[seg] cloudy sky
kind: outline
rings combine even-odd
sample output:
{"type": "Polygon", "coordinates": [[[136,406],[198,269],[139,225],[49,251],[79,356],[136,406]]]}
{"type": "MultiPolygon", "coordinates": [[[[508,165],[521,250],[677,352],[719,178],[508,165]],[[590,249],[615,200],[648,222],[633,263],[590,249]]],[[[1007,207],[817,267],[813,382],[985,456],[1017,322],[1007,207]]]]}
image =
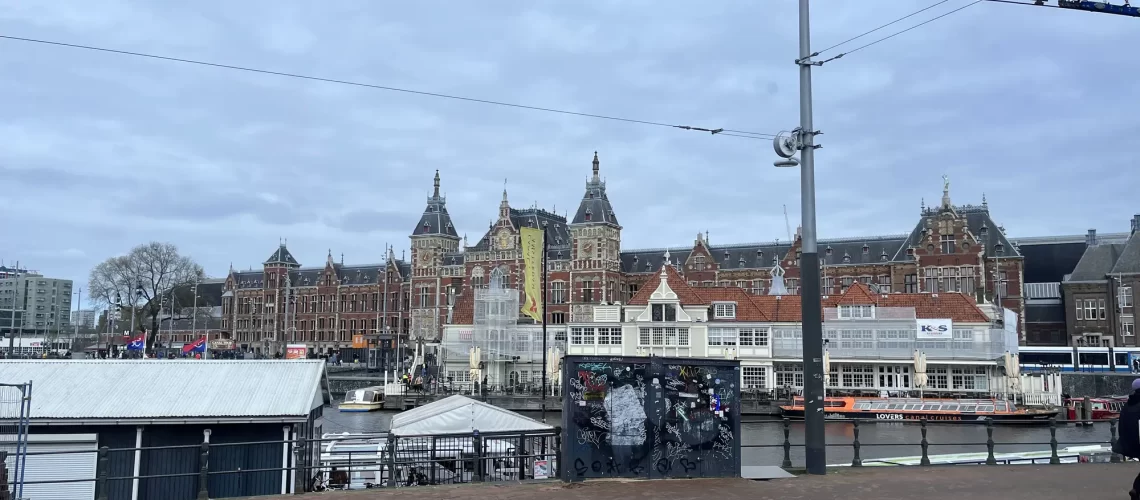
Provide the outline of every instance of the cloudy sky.
{"type": "MultiPolygon", "coordinates": [[[[283,237],[303,265],[321,264],[329,248],[348,262],[379,262],[386,243],[404,249],[439,168],[450,211],[461,233],[477,240],[495,215],[505,179],[512,204],[574,212],[597,149],[627,248],[687,245],[698,231],[708,230],[713,243],[785,240],[784,205],[794,229],[799,218],[798,170],[774,168],[770,142],[510,108],[0,39],[0,258],[83,284],[92,265],[148,240],[171,241],[201,262],[212,276],[261,263],[283,237]]],[[[0,34],[118,49],[657,122],[773,133],[798,124],[797,3],[791,0],[692,2],[666,0],[337,2],[266,1],[130,2],[123,0],[0,0],[0,34]]],[[[815,69],[815,121],[823,148],[817,152],[819,228],[821,238],[903,233],[914,225],[921,199],[937,203],[943,173],[950,176],[955,203],[979,203],[984,191],[994,216],[1015,236],[1126,230],[1140,190],[1133,140],[1140,128],[1135,105],[1140,64],[1129,51],[1140,43],[1137,19],[985,2],[815,69]]],[[[813,48],[823,48],[931,4],[934,0],[816,2],[813,14],[813,48]]],[[[953,1],[824,54],[835,55],[973,1],[953,1]]]]}

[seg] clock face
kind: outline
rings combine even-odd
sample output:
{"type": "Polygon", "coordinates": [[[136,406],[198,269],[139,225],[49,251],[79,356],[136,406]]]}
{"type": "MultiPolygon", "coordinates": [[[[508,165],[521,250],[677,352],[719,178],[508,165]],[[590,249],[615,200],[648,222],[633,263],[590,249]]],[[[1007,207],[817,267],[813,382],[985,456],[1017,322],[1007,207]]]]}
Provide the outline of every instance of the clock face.
{"type": "Polygon", "coordinates": [[[504,230],[499,232],[497,236],[498,242],[498,247],[501,249],[509,249],[513,247],[514,240],[512,236],[509,231],[504,230]]]}

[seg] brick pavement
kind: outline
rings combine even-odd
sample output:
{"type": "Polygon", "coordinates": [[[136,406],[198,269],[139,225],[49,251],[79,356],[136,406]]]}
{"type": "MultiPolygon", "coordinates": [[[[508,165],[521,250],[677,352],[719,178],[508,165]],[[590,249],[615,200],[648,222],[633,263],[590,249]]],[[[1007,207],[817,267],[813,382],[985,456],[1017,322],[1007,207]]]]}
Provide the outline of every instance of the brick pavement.
{"type": "MultiPolygon", "coordinates": [[[[1134,462],[1129,464],[1072,464],[1053,466],[949,466],[928,468],[910,467],[880,467],[840,470],[821,477],[805,476],[789,479],[766,481],[698,479],[690,480],[603,480],[572,484],[555,482],[501,483],[315,493],[301,497],[325,500],[437,500],[462,499],[527,500],[531,499],[552,500],[599,498],[692,500],[711,498],[722,500],[746,499],[755,500],[839,499],[848,500],[959,500],[966,498],[980,499],[1085,500],[1126,500],[1132,480],[1140,470],[1140,466],[1134,462]]],[[[256,497],[265,500],[284,497],[256,497]]]]}

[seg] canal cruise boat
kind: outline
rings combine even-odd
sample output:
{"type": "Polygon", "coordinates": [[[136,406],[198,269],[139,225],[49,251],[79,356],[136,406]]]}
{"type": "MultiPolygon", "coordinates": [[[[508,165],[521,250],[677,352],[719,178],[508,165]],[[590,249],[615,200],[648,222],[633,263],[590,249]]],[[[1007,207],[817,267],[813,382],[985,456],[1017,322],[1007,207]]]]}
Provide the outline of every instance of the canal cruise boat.
{"type": "Polygon", "coordinates": [[[351,390],[346,393],[345,399],[338,407],[340,412],[369,412],[379,410],[383,408],[384,389],[382,386],[372,386],[359,389],[351,390]]]}
{"type": "MultiPolygon", "coordinates": [[[[1115,397],[1093,398],[1089,398],[1091,414],[1088,418],[1094,421],[1114,419],[1119,417],[1121,412],[1127,401],[1127,396],[1115,397]]],[[[1081,417],[1083,401],[1083,398],[1069,398],[1065,400],[1065,406],[1066,416],[1068,420],[1072,421],[1085,420],[1081,417]]]]}
{"type": "MultiPolygon", "coordinates": [[[[950,399],[827,397],[824,402],[825,419],[917,420],[942,421],[975,421],[988,419],[1014,421],[1037,421],[1046,422],[1059,413],[1060,409],[1037,409],[1017,408],[1012,402],[996,399],[950,399]]],[[[780,407],[784,416],[795,418],[804,416],[804,398],[796,397],[790,405],[780,407]]]]}

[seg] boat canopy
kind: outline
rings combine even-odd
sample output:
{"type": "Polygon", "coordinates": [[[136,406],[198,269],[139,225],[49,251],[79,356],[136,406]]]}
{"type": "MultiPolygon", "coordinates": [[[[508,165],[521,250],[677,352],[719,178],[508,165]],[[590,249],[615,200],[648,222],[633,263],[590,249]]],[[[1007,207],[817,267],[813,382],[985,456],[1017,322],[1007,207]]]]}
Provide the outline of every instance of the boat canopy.
{"type": "Polygon", "coordinates": [[[402,412],[392,418],[390,433],[399,436],[432,435],[478,432],[521,432],[554,430],[552,426],[510,411],[460,395],[454,395],[423,406],[402,412]]]}

